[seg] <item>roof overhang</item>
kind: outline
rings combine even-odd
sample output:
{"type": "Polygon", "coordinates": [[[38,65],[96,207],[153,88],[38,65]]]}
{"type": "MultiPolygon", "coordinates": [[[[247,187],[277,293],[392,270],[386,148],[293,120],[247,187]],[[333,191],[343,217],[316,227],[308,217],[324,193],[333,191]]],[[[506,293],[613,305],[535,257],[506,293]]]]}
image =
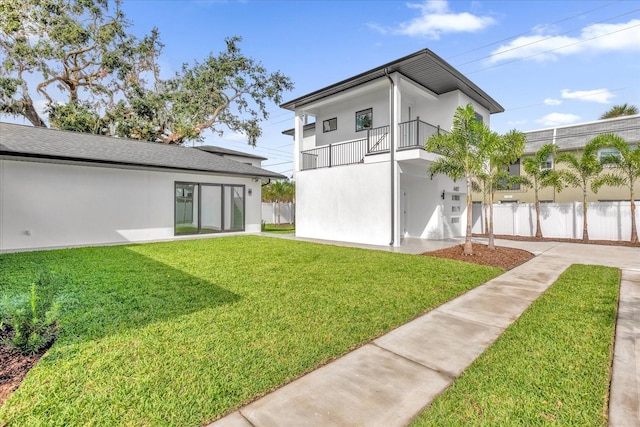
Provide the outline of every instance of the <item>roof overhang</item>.
{"type": "Polygon", "coordinates": [[[491,114],[503,112],[504,108],[485,92],[445,61],[427,48],[417,52],[350,78],[282,104],[282,108],[293,111],[304,106],[341,93],[385,76],[385,75],[397,72],[437,95],[441,95],[457,90],[461,91],[473,100],[488,110],[491,114]]]}
{"type": "Polygon", "coordinates": [[[50,163],[68,165],[89,166],[110,168],[140,170],[163,171],[167,171],[183,173],[200,174],[223,176],[233,176],[247,178],[274,179],[288,179],[285,175],[263,169],[255,173],[246,173],[230,171],[216,171],[207,169],[187,168],[147,164],[131,162],[121,162],[92,159],[61,156],[43,155],[28,153],[5,152],[0,150],[0,160],[9,160],[42,163],[50,163]]]}

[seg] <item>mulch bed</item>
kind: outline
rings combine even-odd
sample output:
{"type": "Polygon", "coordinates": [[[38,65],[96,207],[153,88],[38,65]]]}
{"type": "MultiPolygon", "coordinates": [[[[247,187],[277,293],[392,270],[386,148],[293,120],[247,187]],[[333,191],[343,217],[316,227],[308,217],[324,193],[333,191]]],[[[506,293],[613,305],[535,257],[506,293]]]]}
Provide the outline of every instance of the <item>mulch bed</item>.
{"type": "Polygon", "coordinates": [[[487,245],[475,243],[472,243],[473,255],[464,255],[464,245],[457,245],[452,247],[430,252],[423,253],[422,255],[427,256],[465,261],[482,265],[497,267],[507,270],[511,269],[531,259],[535,256],[529,252],[518,249],[496,246],[495,249],[489,249],[487,245]]]}
{"type": "MultiPolygon", "coordinates": [[[[17,389],[21,382],[28,372],[36,363],[48,348],[44,350],[39,354],[26,356],[10,348],[9,346],[0,344],[0,406],[4,403],[10,394],[17,389]]],[[[11,338],[13,333],[8,327],[0,329],[0,341],[11,338]]]]}

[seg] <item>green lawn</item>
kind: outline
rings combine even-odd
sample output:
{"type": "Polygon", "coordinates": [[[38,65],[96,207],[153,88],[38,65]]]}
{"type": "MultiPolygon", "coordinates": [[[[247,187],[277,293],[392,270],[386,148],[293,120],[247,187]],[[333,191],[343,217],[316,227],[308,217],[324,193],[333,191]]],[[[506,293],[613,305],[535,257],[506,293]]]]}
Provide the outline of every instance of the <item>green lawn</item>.
{"type": "Polygon", "coordinates": [[[438,259],[253,236],[237,236],[153,244],[74,249],[0,255],[0,290],[9,295],[25,292],[39,269],[46,268],[68,277],[68,284],[59,290],[65,302],[60,322],[61,336],[0,410],[0,425],[22,426],[113,425],[158,425],[199,426],[257,396],[275,388],[501,273],[497,269],[438,259]]]}
{"type": "Polygon", "coordinates": [[[414,422],[413,426],[529,426],[551,425],[574,426],[606,426],[609,377],[620,277],[620,270],[604,267],[574,265],[567,270],[495,343],[473,363],[471,367],[414,422]]]}
{"type": "Polygon", "coordinates": [[[280,234],[291,234],[295,233],[295,224],[264,224],[263,230],[264,232],[280,234]]]}

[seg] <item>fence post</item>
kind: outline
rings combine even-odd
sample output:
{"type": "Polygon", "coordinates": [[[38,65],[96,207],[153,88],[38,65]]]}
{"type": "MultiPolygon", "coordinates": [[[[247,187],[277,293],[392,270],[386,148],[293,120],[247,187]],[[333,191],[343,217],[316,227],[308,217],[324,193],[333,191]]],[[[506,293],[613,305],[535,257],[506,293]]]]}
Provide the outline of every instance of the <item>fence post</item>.
{"type": "Polygon", "coordinates": [[[420,145],[419,130],[420,117],[418,115],[416,118],[416,144],[414,145],[418,146],[420,145]]]}
{"type": "Polygon", "coordinates": [[[437,125],[437,134],[439,137],[440,133],[440,125],[437,125]]]}
{"type": "Polygon", "coordinates": [[[366,132],[367,146],[367,153],[368,155],[371,151],[370,140],[370,129],[368,128],[366,132]]]}
{"type": "Polygon", "coordinates": [[[329,167],[333,166],[332,165],[332,144],[329,144],[329,167]]]}

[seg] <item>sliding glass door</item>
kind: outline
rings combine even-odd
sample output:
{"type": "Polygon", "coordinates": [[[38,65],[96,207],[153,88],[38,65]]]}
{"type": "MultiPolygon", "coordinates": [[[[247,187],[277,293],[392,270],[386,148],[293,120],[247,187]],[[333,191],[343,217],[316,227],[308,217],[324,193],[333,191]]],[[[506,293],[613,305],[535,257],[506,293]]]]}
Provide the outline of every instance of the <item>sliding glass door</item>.
{"type": "Polygon", "coordinates": [[[175,234],[198,234],[215,233],[229,231],[243,231],[245,227],[245,186],[241,185],[195,183],[175,182],[175,234]]]}

